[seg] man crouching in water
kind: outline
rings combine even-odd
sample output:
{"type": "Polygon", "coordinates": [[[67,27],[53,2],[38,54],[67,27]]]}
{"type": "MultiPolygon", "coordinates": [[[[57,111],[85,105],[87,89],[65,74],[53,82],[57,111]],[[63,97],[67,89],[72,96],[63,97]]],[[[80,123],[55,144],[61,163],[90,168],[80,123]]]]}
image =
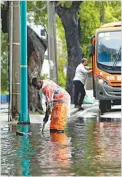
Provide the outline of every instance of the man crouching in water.
{"type": "Polygon", "coordinates": [[[67,119],[70,109],[70,96],[64,89],[59,86],[54,82],[51,80],[37,80],[37,78],[33,78],[32,80],[32,84],[35,88],[39,90],[42,89],[42,93],[43,93],[46,99],[46,109],[45,118],[43,119],[44,125],[48,120],[50,113],[51,115],[50,132],[53,133],[63,133],[66,123],[67,119]]]}

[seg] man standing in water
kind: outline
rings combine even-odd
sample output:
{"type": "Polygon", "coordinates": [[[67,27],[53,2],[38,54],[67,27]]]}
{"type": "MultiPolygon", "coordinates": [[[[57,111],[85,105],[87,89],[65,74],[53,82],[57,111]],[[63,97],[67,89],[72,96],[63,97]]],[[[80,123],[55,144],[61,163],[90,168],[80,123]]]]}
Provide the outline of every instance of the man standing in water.
{"type": "Polygon", "coordinates": [[[51,133],[54,132],[63,133],[65,128],[66,122],[68,115],[70,107],[70,96],[66,91],[51,80],[37,80],[37,78],[33,78],[32,80],[32,84],[35,88],[39,90],[42,89],[42,93],[43,93],[46,99],[47,108],[46,111],[44,121],[44,125],[48,120],[50,113],[51,115],[50,131],[51,133]]]}
{"type": "Polygon", "coordinates": [[[80,110],[84,110],[82,106],[83,101],[86,94],[84,87],[87,75],[87,74],[92,72],[91,68],[90,70],[88,70],[85,68],[88,64],[88,60],[85,58],[84,57],[81,61],[81,63],[77,66],[74,79],[73,78],[73,83],[75,87],[74,94],[74,100],[75,108],[79,108],[80,110]]]}

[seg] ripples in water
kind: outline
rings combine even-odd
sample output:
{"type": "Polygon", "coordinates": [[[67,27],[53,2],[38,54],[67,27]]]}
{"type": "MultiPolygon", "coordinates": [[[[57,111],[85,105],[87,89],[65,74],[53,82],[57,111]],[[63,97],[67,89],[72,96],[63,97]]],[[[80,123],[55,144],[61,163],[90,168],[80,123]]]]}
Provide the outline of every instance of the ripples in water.
{"type": "Polygon", "coordinates": [[[1,159],[2,175],[13,176],[43,176],[47,175],[52,176],[120,176],[121,172],[121,123],[119,122],[97,122],[91,119],[84,122],[85,121],[80,118],[75,121],[69,122],[66,129],[66,133],[62,134],[55,133],[49,134],[49,129],[47,128],[44,135],[45,136],[41,135],[41,131],[42,125],[38,124],[27,125],[28,127],[21,128],[26,132],[30,132],[32,133],[25,136],[16,136],[16,132],[20,127],[17,125],[7,125],[5,129],[3,128],[1,132],[1,142],[2,146],[1,153],[2,161],[1,159]]]}

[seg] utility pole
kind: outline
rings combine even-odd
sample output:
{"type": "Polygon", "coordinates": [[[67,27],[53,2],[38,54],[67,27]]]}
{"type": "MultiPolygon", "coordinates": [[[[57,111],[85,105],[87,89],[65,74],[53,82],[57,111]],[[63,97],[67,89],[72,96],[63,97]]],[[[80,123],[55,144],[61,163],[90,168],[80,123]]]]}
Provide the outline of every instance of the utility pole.
{"type": "Polygon", "coordinates": [[[12,46],[13,40],[13,1],[9,1],[9,15],[8,17],[9,21],[8,19],[9,23],[9,29],[8,33],[9,43],[9,50],[8,48],[9,52],[9,110],[8,121],[11,121],[12,119],[12,84],[13,80],[12,73],[13,73],[12,71],[13,67],[12,69],[13,57],[13,44],[12,46]]]}
{"type": "Polygon", "coordinates": [[[12,69],[13,73],[12,75],[13,77],[13,81],[12,86],[13,84],[12,99],[12,113],[14,117],[15,115],[13,114],[18,114],[19,112],[20,93],[20,1],[13,1],[13,67],[12,65],[13,71],[12,69]]]}
{"type": "Polygon", "coordinates": [[[56,36],[56,20],[55,9],[55,5],[53,1],[49,1],[47,2],[48,12],[48,58],[50,69],[50,79],[57,83],[58,83],[58,78],[57,63],[57,51],[56,36]]]}
{"type": "Polygon", "coordinates": [[[27,14],[27,2],[26,0],[24,1],[20,1],[20,32],[20,110],[18,123],[21,124],[29,124],[30,122],[30,120],[28,112],[28,82],[27,63],[27,14]]]}

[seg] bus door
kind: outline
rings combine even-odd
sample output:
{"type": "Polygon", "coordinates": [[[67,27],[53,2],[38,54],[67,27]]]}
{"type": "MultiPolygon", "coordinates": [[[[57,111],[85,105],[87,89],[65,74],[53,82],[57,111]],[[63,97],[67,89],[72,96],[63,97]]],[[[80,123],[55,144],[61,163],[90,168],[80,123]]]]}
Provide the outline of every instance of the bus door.
{"type": "Polygon", "coordinates": [[[96,97],[95,84],[95,36],[93,36],[91,40],[90,51],[90,55],[92,58],[92,72],[93,86],[93,96],[96,97]]]}

